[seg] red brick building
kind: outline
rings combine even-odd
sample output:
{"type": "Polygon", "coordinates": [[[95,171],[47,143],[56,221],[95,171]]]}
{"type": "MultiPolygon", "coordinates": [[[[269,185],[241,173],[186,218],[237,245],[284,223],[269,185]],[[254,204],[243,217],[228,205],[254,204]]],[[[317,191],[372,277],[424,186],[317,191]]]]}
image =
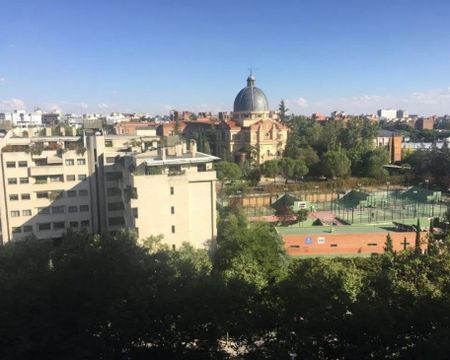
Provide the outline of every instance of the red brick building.
{"type": "MultiPolygon", "coordinates": [[[[337,226],[333,228],[334,232],[331,232],[332,227],[328,227],[318,226],[319,227],[301,228],[296,232],[295,227],[281,228],[276,229],[281,234],[285,244],[286,251],[291,255],[351,255],[379,253],[383,253],[387,235],[390,234],[395,251],[401,251],[405,249],[414,249],[416,233],[413,231],[404,232],[396,231],[394,227],[391,231],[381,227],[359,226],[337,226]]],[[[423,252],[426,247],[426,232],[421,232],[422,247],[423,252]]]]}

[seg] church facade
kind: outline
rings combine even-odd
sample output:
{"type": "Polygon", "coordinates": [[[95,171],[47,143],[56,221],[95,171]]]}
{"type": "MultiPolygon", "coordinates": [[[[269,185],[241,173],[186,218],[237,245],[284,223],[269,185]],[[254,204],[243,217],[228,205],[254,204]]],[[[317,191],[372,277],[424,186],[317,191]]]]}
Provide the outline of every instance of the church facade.
{"type": "Polygon", "coordinates": [[[276,119],[276,114],[270,111],[267,98],[263,91],[255,86],[255,79],[251,74],[247,79],[247,86],[242,89],[235,98],[232,118],[221,122],[217,127],[216,150],[216,154],[224,160],[242,163],[247,160],[257,164],[261,164],[268,160],[281,158],[287,142],[288,128],[276,119]]]}

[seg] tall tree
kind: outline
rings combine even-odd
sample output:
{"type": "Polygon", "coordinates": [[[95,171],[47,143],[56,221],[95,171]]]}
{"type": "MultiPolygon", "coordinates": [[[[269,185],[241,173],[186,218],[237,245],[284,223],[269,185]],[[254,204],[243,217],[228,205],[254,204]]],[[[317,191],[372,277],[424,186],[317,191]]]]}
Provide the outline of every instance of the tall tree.
{"type": "Polygon", "coordinates": [[[384,249],[383,247],[385,253],[394,253],[393,241],[391,236],[390,233],[388,233],[385,244],[384,249]]]}
{"type": "Polygon", "coordinates": [[[263,163],[262,168],[262,173],[267,177],[273,178],[275,184],[276,180],[276,177],[280,174],[280,170],[278,160],[268,160],[263,163]]]}
{"type": "Polygon", "coordinates": [[[415,246],[414,251],[416,255],[420,255],[422,253],[421,248],[421,232],[420,219],[417,219],[416,231],[415,242],[415,246]]]}
{"type": "Polygon", "coordinates": [[[324,175],[329,178],[337,178],[335,177],[341,178],[346,177],[350,174],[351,162],[343,151],[328,151],[322,156],[321,163],[321,168],[324,175]]]}
{"type": "Polygon", "coordinates": [[[279,107],[278,116],[281,122],[285,124],[286,122],[287,124],[288,116],[287,114],[289,110],[286,106],[283,98],[280,102],[279,107]]]}
{"type": "Polygon", "coordinates": [[[224,161],[220,162],[216,163],[215,162],[214,167],[217,173],[217,177],[221,182],[222,189],[226,181],[230,181],[232,182],[237,180],[241,178],[242,176],[242,171],[241,169],[236,163],[224,161]]]}

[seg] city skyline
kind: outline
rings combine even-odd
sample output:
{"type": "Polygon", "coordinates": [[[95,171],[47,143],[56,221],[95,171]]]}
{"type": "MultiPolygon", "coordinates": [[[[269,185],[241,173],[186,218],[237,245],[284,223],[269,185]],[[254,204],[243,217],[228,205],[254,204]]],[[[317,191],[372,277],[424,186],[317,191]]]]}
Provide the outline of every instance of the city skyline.
{"type": "Polygon", "coordinates": [[[252,66],[259,87],[268,95],[270,109],[276,109],[280,100],[284,98],[292,112],[300,114],[323,113],[340,110],[353,114],[374,113],[381,108],[400,108],[419,115],[450,114],[450,50],[438,44],[449,43],[450,34],[444,25],[450,6],[445,1],[413,2],[400,1],[393,4],[383,1],[372,4],[361,4],[353,0],[338,4],[327,0],[317,4],[300,4],[290,1],[275,5],[269,1],[213,3],[199,0],[193,3],[152,1],[134,1],[130,3],[98,1],[57,4],[51,1],[25,1],[17,4],[12,2],[2,5],[2,13],[7,14],[0,23],[0,30],[7,35],[0,43],[0,51],[3,55],[0,71],[0,111],[39,107],[45,110],[59,109],[65,112],[89,113],[124,112],[143,112],[153,114],[167,114],[171,109],[195,111],[231,111],[234,96],[245,84],[245,79],[252,66]]]}

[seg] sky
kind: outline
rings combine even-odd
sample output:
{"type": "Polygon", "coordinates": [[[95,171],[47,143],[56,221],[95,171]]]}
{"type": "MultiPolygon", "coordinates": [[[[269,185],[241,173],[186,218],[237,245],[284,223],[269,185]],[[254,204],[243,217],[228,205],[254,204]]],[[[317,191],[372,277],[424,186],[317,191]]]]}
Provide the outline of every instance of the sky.
{"type": "Polygon", "coordinates": [[[450,113],[450,1],[446,0],[327,0],[108,0],[0,0],[0,111],[39,108],[81,113],[138,112],[163,115],[172,109],[198,111],[231,111],[235,95],[243,87],[251,67],[256,78],[256,85],[266,93],[271,108],[276,109],[281,99],[285,99],[291,111],[298,114],[329,113],[335,110],[342,110],[352,114],[373,113],[380,108],[401,108],[415,114],[426,115],[450,113]]]}

